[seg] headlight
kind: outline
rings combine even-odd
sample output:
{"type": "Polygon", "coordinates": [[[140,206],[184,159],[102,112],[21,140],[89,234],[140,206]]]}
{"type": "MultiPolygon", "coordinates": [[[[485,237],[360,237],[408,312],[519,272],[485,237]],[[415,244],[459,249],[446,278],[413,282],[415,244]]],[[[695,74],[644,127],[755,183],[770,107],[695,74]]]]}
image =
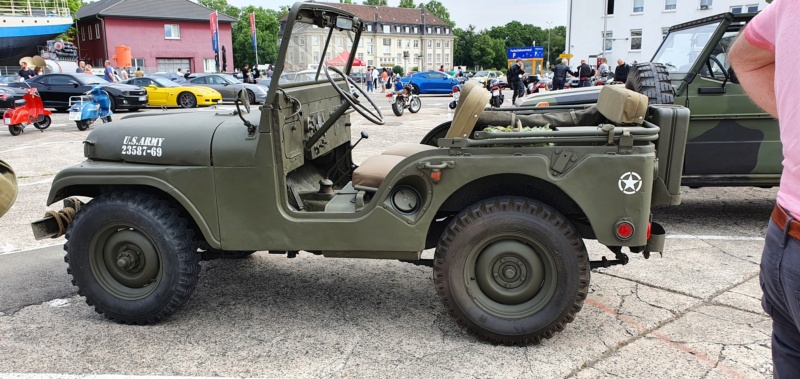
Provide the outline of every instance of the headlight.
{"type": "Polygon", "coordinates": [[[128,91],[122,91],[122,95],[125,96],[130,96],[130,92],[128,91]]]}

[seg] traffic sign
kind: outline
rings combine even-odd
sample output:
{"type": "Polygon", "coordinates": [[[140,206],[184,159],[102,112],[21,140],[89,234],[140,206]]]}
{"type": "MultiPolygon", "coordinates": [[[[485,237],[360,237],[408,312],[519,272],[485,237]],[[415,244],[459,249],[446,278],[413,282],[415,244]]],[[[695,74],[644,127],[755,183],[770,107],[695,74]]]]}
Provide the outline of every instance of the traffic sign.
{"type": "Polygon", "coordinates": [[[569,59],[573,58],[573,55],[571,54],[561,54],[560,53],[559,58],[565,59],[569,59]]]}

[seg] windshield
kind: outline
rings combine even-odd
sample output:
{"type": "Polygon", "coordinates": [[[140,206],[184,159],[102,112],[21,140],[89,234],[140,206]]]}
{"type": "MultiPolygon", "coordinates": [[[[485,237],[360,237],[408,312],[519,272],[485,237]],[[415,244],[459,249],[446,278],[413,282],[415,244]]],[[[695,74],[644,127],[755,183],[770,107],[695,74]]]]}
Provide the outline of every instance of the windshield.
{"type": "Polygon", "coordinates": [[[75,77],[80,81],[82,85],[105,84],[107,84],[111,82],[109,82],[103,78],[94,75],[86,74],[76,74],[75,77]]]}
{"type": "Polygon", "coordinates": [[[713,34],[719,26],[720,22],[716,22],[710,24],[700,25],[696,27],[673,31],[669,33],[659,49],[654,56],[653,62],[663,63],[671,73],[689,73],[713,34]]]}
{"type": "Polygon", "coordinates": [[[160,77],[151,77],[150,79],[157,84],[162,87],[172,88],[174,87],[178,87],[180,86],[168,79],[160,77]]]}
{"type": "MultiPolygon", "coordinates": [[[[320,69],[322,65],[334,66],[344,71],[349,60],[355,35],[352,31],[333,29],[327,27],[323,28],[313,25],[302,23],[295,23],[286,56],[281,82],[286,78],[286,82],[298,83],[318,80],[322,81],[327,80],[324,73],[320,69]],[[328,40],[327,51],[325,45],[328,40]]],[[[354,66],[363,63],[354,61],[354,66]]],[[[392,46],[387,46],[390,50],[392,46]]],[[[330,75],[335,75],[332,71],[330,75]]]]}
{"type": "Polygon", "coordinates": [[[236,78],[231,75],[219,75],[222,79],[230,84],[240,84],[243,82],[242,81],[236,78]]]}
{"type": "Polygon", "coordinates": [[[478,77],[483,77],[488,76],[488,72],[486,71],[482,71],[478,72],[473,76],[478,77]]]}

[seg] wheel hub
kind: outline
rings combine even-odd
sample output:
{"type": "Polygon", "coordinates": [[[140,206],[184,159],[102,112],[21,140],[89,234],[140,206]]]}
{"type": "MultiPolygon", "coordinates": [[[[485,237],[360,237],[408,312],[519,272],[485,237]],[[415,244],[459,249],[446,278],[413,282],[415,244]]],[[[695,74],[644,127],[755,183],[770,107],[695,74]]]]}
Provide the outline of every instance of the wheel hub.
{"type": "Polygon", "coordinates": [[[522,242],[515,240],[501,240],[490,244],[481,251],[475,266],[475,277],[480,291],[491,300],[501,304],[512,305],[525,303],[537,295],[542,288],[545,275],[545,269],[542,259],[532,247],[522,242]]]}
{"type": "Polygon", "coordinates": [[[523,261],[513,256],[507,256],[496,261],[492,268],[493,273],[493,277],[496,283],[505,288],[516,288],[523,284],[527,277],[527,268],[523,261]]]}
{"type": "Polygon", "coordinates": [[[136,299],[150,292],[160,275],[160,261],[157,250],[149,238],[137,230],[127,229],[121,229],[107,232],[98,237],[95,253],[94,264],[97,273],[98,279],[105,288],[123,298],[136,299]]]}

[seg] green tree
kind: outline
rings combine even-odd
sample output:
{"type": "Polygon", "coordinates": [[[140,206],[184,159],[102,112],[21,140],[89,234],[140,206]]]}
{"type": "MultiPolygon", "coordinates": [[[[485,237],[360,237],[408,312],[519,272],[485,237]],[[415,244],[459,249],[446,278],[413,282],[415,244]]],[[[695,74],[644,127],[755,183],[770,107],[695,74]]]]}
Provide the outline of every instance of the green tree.
{"type": "Polygon", "coordinates": [[[234,67],[241,67],[245,64],[256,64],[256,59],[251,40],[249,16],[250,13],[255,13],[256,36],[258,51],[258,59],[259,63],[276,62],[278,49],[277,44],[279,25],[277,11],[260,7],[248,6],[241,9],[240,18],[232,25],[233,49],[234,67]]]}
{"type": "Polygon", "coordinates": [[[387,0],[365,0],[362,5],[377,6],[387,6],[387,0]]]}
{"type": "Polygon", "coordinates": [[[471,54],[474,59],[474,63],[476,66],[480,66],[484,68],[488,68],[493,65],[496,55],[494,47],[495,44],[493,39],[486,33],[480,33],[474,40],[471,51],[471,54]]]}
{"type": "Polygon", "coordinates": [[[400,0],[399,8],[416,8],[416,6],[414,2],[414,0],[400,0]]]}
{"type": "Polygon", "coordinates": [[[392,68],[392,71],[396,74],[401,77],[404,76],[404,70],[402,66],[397,65],[392,68]]]}
{"type": "Polygon", "coordinates": [[[472,49],[476,35],[474,25],[470,25],[466,30],[455,28],[453,31],[455,37],[454,44],[454,63],[461,66],[472,67],[475,65],[472,53],[472,49]]]}
{"type": "Polygon", "coordinates": [[[455,26],[455,24],[450,18],[449,12],[444,5],[440,2],[436,0],[432,0],[427,3],[419,3],[418,8],[427,10],[449,25],[451,26],[455,26]]]}
{"type": "Polygon", "coordinates": [[[200,4],[210,9],[215,10],[223,14],[237,19],[240,17],[241,9],[228,3],[227,0],[199,0],[200,4]]]}
{"type": "Polygon", "coordinates": [[[338,0],[341,2],[339,3],[346,4],[353,4],[352,0],[338,0]]]}

